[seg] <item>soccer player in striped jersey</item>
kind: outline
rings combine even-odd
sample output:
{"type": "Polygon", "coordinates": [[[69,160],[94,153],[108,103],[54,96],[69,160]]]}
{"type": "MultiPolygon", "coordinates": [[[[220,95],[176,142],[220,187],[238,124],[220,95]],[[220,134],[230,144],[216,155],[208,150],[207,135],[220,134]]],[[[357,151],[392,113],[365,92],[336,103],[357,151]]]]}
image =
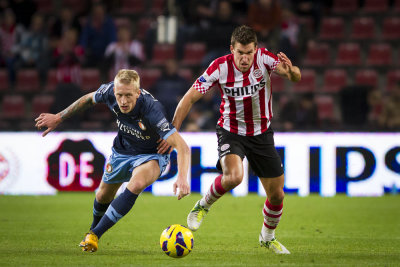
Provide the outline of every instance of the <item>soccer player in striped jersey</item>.
{"type": "Polygon", "coordinates": [[[239,185],[243,178],[243,165],[242,160],[246,155],[251,167],[259,178],[266,192],[267,196],[263,209],[264,220],[259,238],[260,245],[268,248],[278,254],[287,254],[291,253],[275,238],[275,229],[281,219],[284,195],[284,177],[282,163],[274,145],[273,131],[270,125],[273,114],[272,109],[272,88],[270,76],[273,72],[293,82],[298,82],[301,78],[300,69],[292,64],[289,58],[283,53],[274,54],[264,48],[258,48],[256,34],[252,28],[243,25],[236,28],[232,33],[230,46],[231,54],[215,59],[206,70],[195,82],[178,104],[172,124],[179,130],[182,122],[187,115],[192,105],[215,85],[219,88],[222,100],[220,107],[221,116],[217,124],[218,147],[219,159],[216,167],[224,173],[217,177],[206,194],[195,205],[189,214],[187,219],[188,227],[195,232],[199,227],[212,204],[227,192],[239,185]]]}
{"type": "Polygon", "coordinates": [[[164,144],[177,148],[178,174],[177,180],[173,185],[173,192],[178,194],[178,200],[191,193],[187,180],[190,152],[186,143],[173,126],[166,118],[166,114],[162,104],[146,91],[140,88],[140,79],[138,73],[133,70],[121,69],[111,83],[101,85],[97,91],[84,95],[64,110],[56,114],[42,113],[36,120],[36,128],[48,128],[44,131],[43,136],[56,128],[61,122],[75,114],[99,103],[105,103],[116,116],[118,127],[118,133],[114,141],[111,155],[108,161],[98,190],[93,204],[93,220],[89,231],[80,244],[83,251],[95,252],[98,248],[98,239],[110,228],[129,212],[141,192],[158,179],[169,163],[170,158],[168,153],[157,153],[157,148],[160,138],[164,144]],[[114,198],[123,182],[128,182],[126,188],[118,197],[114,198]]]}

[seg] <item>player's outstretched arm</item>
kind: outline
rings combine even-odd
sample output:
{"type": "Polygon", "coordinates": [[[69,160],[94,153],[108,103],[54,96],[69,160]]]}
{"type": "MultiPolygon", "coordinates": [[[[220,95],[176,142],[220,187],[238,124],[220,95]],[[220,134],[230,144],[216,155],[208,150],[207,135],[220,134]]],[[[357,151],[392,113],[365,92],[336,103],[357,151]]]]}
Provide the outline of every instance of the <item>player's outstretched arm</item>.
{"type": "Polygon", "coordinates": [[[36,123],[35,127],[39,128],[37,129],[47,128],[42,135],[44,138],[49,132],[54,130],[61,122],[77,113],[87,109],[95,104],[93,98],[94,92],[92,92],[83,96],[77,100],[72,104],[62,111],[56,114],[44,113],[41,114],[35,119],[36,123]]]}
{"type": "Polygon", "coordinates": [[[178,177],[176,182],[173,185],[173,191],[176,196],[177,190],[179,188],[178,199],[179,200],[189,194],[190,194],[190,187],[187,181],[187,176],[189,168],[190,150],[188,146],[184,140],[178,132],[175,132],[167,138],[167,142],[173,147],[177,150],[178,177]]]}
{"type": "Polygon", "coordinates": [[[181,126],[184,119],[185,119],[193,104],[200,99],[203,95],[199,92],[193,87],[191,87],[186,93],[180,101],[177,106],[172,123],[177,130],[179,130],[181,126]]]}
{"type": "Polygon", "coordinates": [[[279,75],[286,78],[291,81],[293,82],[297,82],[301,80],[301,74],[300,70],[297,66],[293,66],[291,61],[284,53],[280,52],[277,56],[281,62],[275,69],[275,72],[279,75]]]}

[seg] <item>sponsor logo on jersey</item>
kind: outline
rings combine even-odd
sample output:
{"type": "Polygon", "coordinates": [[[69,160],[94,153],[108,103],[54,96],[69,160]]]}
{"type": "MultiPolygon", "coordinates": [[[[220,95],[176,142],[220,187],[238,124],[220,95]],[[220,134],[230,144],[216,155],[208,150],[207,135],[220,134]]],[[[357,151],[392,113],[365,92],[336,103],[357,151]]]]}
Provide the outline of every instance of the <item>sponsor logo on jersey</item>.
{"type": "Polygon", "coordinates": [[[146,128],[144,124],[140,121],[139,120],[138,124],[140,128],[144,131],[146,130],[146,128]]]}
{"type": "Polygon", "coordinates": [[[106,171],[107,173],[111,173],[113,170],[113,168],[111,164],[109,163],[107,163],[106,167],[106,171]]]}
{"type": "Polygon", "coordinates": [[[254,69],[252,73],[253,77],[257,79],[261,77],[262,77],[262,72],[261,70],[257,68],[258,69],[254,69]]]}
{"type": "Polygon", "coordinates": [[[263,79],[258,83],[253,85],[242,87],[226,87],[226,86],[223,88],[224,92],[227,96],[237,97],[246,96],[250,96],[256,93],[260,90],[265,87],[265,80],[263,79]]]}
{"type": "Polygon", "coordinates": [[[202,76],[198,79],[200,83],[201,81],[202,83],[206,82],[206,79],[202,76]]]}
{"type": "Polygon", "coordinates": [[[165,131],[169,131],[170,129],[170,125],[166,118],[164,118],[158,122],[156,126],[162,131],[164,132],[165,131]]]}

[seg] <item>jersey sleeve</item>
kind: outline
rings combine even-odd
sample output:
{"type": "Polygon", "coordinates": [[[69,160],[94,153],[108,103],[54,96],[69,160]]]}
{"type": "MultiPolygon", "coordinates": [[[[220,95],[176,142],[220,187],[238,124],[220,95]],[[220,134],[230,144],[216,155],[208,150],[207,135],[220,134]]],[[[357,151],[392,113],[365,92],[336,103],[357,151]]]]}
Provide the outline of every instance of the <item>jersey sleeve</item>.
{"type": "Polygon", "coordinates": [[[261,51],[262,61],[265,66],[269,72],[270,72],[274,71],[276,67],[280,62],[279,58],[277,56],[266,49],[264,48],[260,48],[261,51]]]}
{"type": "Polygon", "coordinates": [[[153,98],[153,100],[148,100],[144,111],[145,117],[149,123],[156,131],[160,136],[162,138],[165,140],[172,134],[176,131],[175,127],[166,119],[166,113],[164,108],[160,102],[153,98]]]}
{"type": "Polygon", "coordinates": [[[95,103],[107,103],[107,100],[111,93],[112,94],[113,94],[113,90],[114,84],[115,83],[111,82],[107,84],[102,84],[97,90],[93,96],[93,99],[95,103]]]}
{"type": "Polygon", "coordinates": [[[219,79],[220,74],[218,60],[214,60],[202,75],[194,82],[193,87],[203,95],[207,93],[211,88],[219,79]]]}

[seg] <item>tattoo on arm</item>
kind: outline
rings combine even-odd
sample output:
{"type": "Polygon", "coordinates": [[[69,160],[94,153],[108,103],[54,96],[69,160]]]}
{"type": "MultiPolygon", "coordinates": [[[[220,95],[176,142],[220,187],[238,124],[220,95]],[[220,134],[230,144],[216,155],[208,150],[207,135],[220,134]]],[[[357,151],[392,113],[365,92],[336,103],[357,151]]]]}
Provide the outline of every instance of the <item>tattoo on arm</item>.
{"type": "Polygon", "coordinates": [[[75,114],[84,110],[94,105],[92,98],[92,94],[87,94],[75,101],[75,102],[59,113],[62,120],[64,120],[71,117],[75,114]]]}

